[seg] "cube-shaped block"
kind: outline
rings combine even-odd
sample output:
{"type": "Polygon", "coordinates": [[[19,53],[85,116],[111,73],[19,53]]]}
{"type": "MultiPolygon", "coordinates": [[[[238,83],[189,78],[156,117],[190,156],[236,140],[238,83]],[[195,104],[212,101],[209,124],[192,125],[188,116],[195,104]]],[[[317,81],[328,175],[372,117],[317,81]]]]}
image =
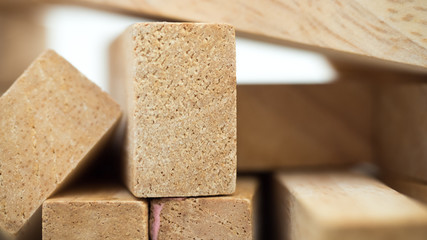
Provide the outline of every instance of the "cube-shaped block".
{"type": "Polygon", "coordinates": [[[40,55],[0,99],[0,229],[3,234],[13,238],[24,234],[25,230],[21,229],[31,217],[48,197],[88,163],[89,159],[107,139],[120,117],[120,107],[109,96],[75,69],[72,65],[52,51],[49,50],[40,55]]]}
{"type": "Polygon", "coordinates": [[[236,168],[236,87],[235,64],[235,37],[234,28],[228,25],[214,24],[171,23],[138,23],[129,27],[112,45],[112,92],[124,106],[127,120],[125,155],[125,174],[127,186],[136,197],[164,197],[230,194],[235,190],[236,168]]]}

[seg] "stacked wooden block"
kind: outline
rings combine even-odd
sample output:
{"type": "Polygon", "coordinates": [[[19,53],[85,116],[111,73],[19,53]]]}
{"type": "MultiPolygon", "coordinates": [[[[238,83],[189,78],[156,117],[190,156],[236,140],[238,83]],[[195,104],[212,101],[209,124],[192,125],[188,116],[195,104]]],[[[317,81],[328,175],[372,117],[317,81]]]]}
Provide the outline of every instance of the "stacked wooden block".
{"type": "Polygon", "coordinates": [[[129,1],[105,2],[112,6],[143,13],[182,19],[230,22],[243,32],[364,55],[356,61],[366,60],[417,72],[418,74],[352,71],[341,67],[336,83],[317,85],[236,85],[235,34],[232,25],[207,23],[135,23],[111,44],[111,92],[115,100],[92,83],[55,52],[48,50],[41,54],[0,98],[0,239],[37,239],[42,232],[43,239],[243,239],[263,238],[305,240],[407,239],[418,240],[427,238],[427,190],[427,139],[424,130],[426,117],[424,112],[427,90],[424,82],[427,63],[425,38],[427,32],[423,15],[427,8],[422,1],[410,1],[400,13],[400,1],[379,1],[375,3],[360,0],[342,1],[296,2],[284,0],[269,3],[213,1],[207,5],[187,0],[186,8],[174,1],[159,1],[156,6],[148,2],[129,1]],[[107,182],[71,185],[90,165],[104,163],[95,158],[111,139],[121,147],[121,157],[116,159],[121,165],[123,185],[107,182]],[[380,177],[389,187],[367,172],[354,170],[353,166],[363,163],[378,166],[380,177]],[[257,8],[270,10],[268,15],[258,12],[257,8]],[[380,19],[371,15],[375,9],[380,19]],[[258,173],[266,175],[261,182],[258,173]],[[329,17],[337,16],[341,21],[329,17]]]}

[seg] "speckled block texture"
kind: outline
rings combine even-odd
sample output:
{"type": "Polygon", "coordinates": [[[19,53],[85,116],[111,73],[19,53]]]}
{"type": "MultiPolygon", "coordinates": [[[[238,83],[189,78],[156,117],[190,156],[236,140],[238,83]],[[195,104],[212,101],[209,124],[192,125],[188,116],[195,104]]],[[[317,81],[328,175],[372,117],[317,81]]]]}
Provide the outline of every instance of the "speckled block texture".
{"type": "Polygon", "coordinates": [[[254,239],[257,234],[256,228],[257,210],[257,191],[259,183],[255,178],[238,178],[236,192],[229,196],[190,198],[168,198],[151,200],[150,213],[150,235],[152,240],[169,239],[254,239]]]}
{"type": "Polygon", "coordinates": [[[235,55],[235,32],[232,26],[219,24],[165,23],[138,23],[131,26],[112,44],[112,92],[124,106],[127,117],[125,156],[125,177],[128,188],[136,197],[166,197],[199,196],[230,194],[235,191],[236,169],[236,90],[235,55]]]}
{"type": "Polygon", "coordinates": [[[123,187],[117,186],[95,185],[73,190],[58,195],[44,202],[42,211],[43,223],[43,240],[102,240],[106,239],[117,240],[127,239],[128,240],[148,240],[148,202],[145,200],[138,200],[123,187]]]}
{"type": "MultiPolygon", "coordinates": [[[[108,138],[120,116],[120,107],[108,95],[86,78],[64,59],[49,49],[41,54],[30,66],[0,98],[0,228],[3,238],[18,238],[25,235],[26,227],[31,225],[28,220],[39,210],[44,200],[62,186],[83,168],[95,152],[108,138]]],[[[41,223],[40,216],[32,219],[41,223]]]]}

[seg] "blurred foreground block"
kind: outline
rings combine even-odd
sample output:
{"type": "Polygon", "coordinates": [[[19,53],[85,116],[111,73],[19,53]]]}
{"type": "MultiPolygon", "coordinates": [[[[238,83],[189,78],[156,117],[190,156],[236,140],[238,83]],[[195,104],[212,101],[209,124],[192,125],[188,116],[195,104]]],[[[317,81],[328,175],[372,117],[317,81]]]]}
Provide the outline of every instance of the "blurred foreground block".
{"type": "Polygon", "coordinates": [[[378,110],[376,114],[377,140],[377,144],[379,164],[384,171],[396,175],[401,175],[425,181],[427,181],[427,114],[427,84],[420,82],[413,83],[391,84],[381,86],[379,93],[379,103],[378,110]]]}
{"type": "Polygon", "coordinates": [[[46,31],[42,24],[41,20],[43,12],[41,8],[32,7],[21,5],[14,5],[12,6],[0,4],[0,95],[7,90],[39,53],[44,50],[46,38],[45,33],[46,31]]]}
{"type": "Polygon", "coordinates": [[[151,200],[150,219],[151,231],[151,240],[172,239],[254,239],[256,235],[256,231],[257,205],[256,196],[258,189],[258,181],[253,178],[238,178],[237,183],[236,191],[233,195],[216,197],[184,198],[168,198],[151,200]]]}
{"type": "Polygon", "coordinates": [[[62,239],[84,240],[89,239],[94,240],[113,239],[111,240],[129,239],[148,240],[148,202],[145,200],[138,200],[124,188],[119,186],[113,186],[93,185],[93,186],[81,188],[73,191],[68,191],[45,201],[43,205],[43,239],[47,240],[62,239]]]}
{"type": "MultiPolygon", "coordinates": [[[[65,60],[54,52],[49,50],[40,55],[0,99],[0,213],[0,234],[13,238],[25,235],[32,222],[40,222],[41,218],[37,215],[44,200],[63,185],[82,169],[91,157],[107,139],[120,116],[119,106],[104,92],[86,78],[65,60]]],[[[33,234],[31,239],[36,239],[33,234]]]]}
{"type": "Polygon", "coordinates": [[[279,168],[309,166],[341,165],[363,161],[370,161],[372,157],[372,122],[374,94],[374,90],[371,85],[359,82],[342,81],[337,83],[317,85],[238,85],[238,171],[262,171],[275,170],[279,168]]]}
{"type": "Polygon", "coordinates": [[[303,240],[357,240],[361,239],[372,240],[386,239],[405,240],[419,240],[426,239],[427,233],[427,209],[419,203],[397,192],[376,180],[363,175],[347,172],[314,172],[310,173],[286,173],[278,174],[274,177],[275,207],[276,221],[280,239],[303,240]]]}
{"type": "Polygon", "coordinates": [[[125,174],[127,186],[136,197],[164,197],[230,194],[234,192],[236,175],[236,84],[235,61],[235,41],[234,28],[228,25],[215,24],[167,23],[138,23],[129,27],[126,31],[112,46],[112,92],[120,101],[127,115],[125,162],[125,174]]]}

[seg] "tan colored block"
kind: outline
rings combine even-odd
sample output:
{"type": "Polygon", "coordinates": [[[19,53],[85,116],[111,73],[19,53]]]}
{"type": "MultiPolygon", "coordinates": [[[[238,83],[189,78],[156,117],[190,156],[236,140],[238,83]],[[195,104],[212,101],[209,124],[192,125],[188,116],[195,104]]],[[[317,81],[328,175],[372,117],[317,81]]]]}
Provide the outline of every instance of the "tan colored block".
{"type": "Polygon", "coordinates": [[[115,239],[119,240],[123,239],[148,240],[148,202],[145,200],[138,200],[128,192],[125,188],[118,186],[110,186],[95,185],[78,189],[60,194],[51,198],[44,202],[43,207],[43,240],[54,240],[58,239],[65,240],[85,240],[89,239],[94,240],[115,239]]]}
{"type": "Polygon", "coordinates": [[[23,227],[47,198],[75,174],[79,172],[111,133],[120,116],[119,106],[104,92],[80,73],[64,59],[49,49],[40,55],[0,99],[0,213],[0,231],[15,237],[26,231],[23,227]]]}
{"type": "Polygon", "coordinates": [[[46,29],[42,26],[41,17],[43,13],[42,9],[37,7],[30,7],[21,5],[17,6],[2,6],[0,5],[0,95],[5,92],[34,59],[44,50],[46,38],[45,33],[46,29]]]}
{"type": "Polygon", "coordinates": [[[152,240],[171,239],[254,239],[256,235],[256,219],[257,205],[256,195],[258,187],[258,181],[253,178],[242,178],[238,177],[236,191],[233,195],[216,197],[184,198],[173,198],[157,199],[151,200],[150,215],[150,232],[152,240]]]}
{"type": "Polygon", "coordinates": [[[344,81],[338,83],[315,85],[238,85],[238,171],[271,171],[279,168],[309,166],[342,165],[358,162],[372,160],[372,121],[374,92],[371,84],[344,81]]]}
{"type": "Polygon", "coordinates": [[[386,239],[405,240],[418,240],[425,239],[427,235],[427,209],[421,204],[393,190],[375,179],[359,174],[347,172],[313,172],[309,173],[287,173],[277,174],[274,179],[275,205],[276,220],[281,239],[302,240],[308,239],[313,240],[357,240],[361,239],[372,240],[386,239]]]}
{"type": "Polygon", "coordinates": [[[317,0],[278,0],[272,1],[248,0],[214,0],[210,1],[188,0],[158,0],[154,1],[146,0],[123,0],[119,1],[105,0],[42,0],[58,2],[74,2],[114,9],[121,9],[158,18],[205,22],[216,22],[227,23],[235,26],[238,31],[283,44],[306,48],[353,61],[364,62],[368,61],[372,64],[385,65],[391,68],[399,68],[427,73],[427,1],[423,0],[317,0]]]}
{"type": "Polygon", "coordinates": [[[392,174],[415,178],[420,180],[427,181],[427,134],[427,117],[426,113],[427,109],[427,84],[420,82],[413,82],[415,83],[392,84],[381,86],[379,94],[379,105],[376,118],[377,136],[378,162],[382,169],[392,174]]]}
{"type": "Polygon", "coordinates": [[[236,87],[235,64],[235,38],[233,26],[218,24],[167,23],[138,23],[129,27],[126,31],[112,46],[113,71],[112,91],[122,104],[127,114],[127,120],[125,160],[125,173],[127,186],[136,197],[163,197],[213,195],[233,193],[235,188],[236,168],[236,87]]]}

